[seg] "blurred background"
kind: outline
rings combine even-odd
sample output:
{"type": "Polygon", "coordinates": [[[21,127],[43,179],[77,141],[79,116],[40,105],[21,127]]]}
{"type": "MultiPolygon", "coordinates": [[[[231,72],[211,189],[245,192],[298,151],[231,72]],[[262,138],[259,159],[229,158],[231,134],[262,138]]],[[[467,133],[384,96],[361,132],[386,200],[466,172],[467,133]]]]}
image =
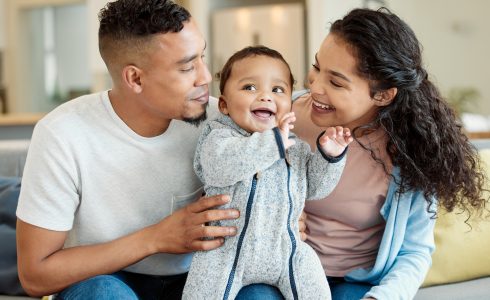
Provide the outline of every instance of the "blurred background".
{"type": "MultiPolygon", "coordinates": [[[[206,58],[212,74],[217,72],[231,54],[245,46],[262,44],[280,51],[289,63],[297,81],[295,89],[302,89],[305,76],[323,39],[328,32],[329,24],[356,7],[378,8],[383,5],[396,13],[410,25],[417,35],[423,47],[425,64],[431,77],[460,115],[468,131],[490,132],[490,42],[490,1],[486,0],[243,0],[181,0],[176,2],[187,8],[196,20],[208,43],[206,58]]],[[[98,12],[108,1],[100,0],[0,0],[0,112],[0,126],[29,125],[60,104],[82,94],[104,90],[111,87],[110,78],[99,55],[97,46],[98,12]]],[[[217,83],[213,83],[211,95],[218,96],[217,83]]]]}

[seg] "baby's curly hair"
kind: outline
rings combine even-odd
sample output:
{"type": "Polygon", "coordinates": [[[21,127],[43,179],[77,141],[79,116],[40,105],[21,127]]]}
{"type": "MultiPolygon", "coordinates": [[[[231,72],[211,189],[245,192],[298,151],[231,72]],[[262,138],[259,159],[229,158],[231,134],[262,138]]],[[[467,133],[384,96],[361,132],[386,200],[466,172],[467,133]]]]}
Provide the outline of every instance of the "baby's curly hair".
{"type": "MultiPolygon", "coordinates": [[[[401,191],[410,190],[421,190],[430,204],[435,196],[439,204],[449,212],[457,208],[470,212],[477,210],[483,211],[487,200],[483,198],[485,176],[481,171],[479,158],[476,150],[465,135],[461,124],[436,87],[429,79],[428,75],[422,64],[422,57],[419,42],[410,27],[398,17],[384,8],[377,11],[366,9],[355,9],[342,19],[333,22],[330,33],[348,43],[356,57],[358,73],[369,81],[372,99],[377,92],[396,87],[398,92],[392,103],[380,109],[376,119],[369,124],[353,130],[366,129],[383,129],[388,136],[387,151],[394,165],[400,167],[401,177],[401,191]]],[[[371,150],[374,159],[380,162],[371,150]]]]}
{"type": "Polygon", "coordinates": [[[226,83],[231,75],[232,70],[235,63],[246,58],[256,56],[265,56],[277,59],[281,61],[285,64],[289,71],[289,77],[291,88],[293,88],[295,81],[289,65],[287,62],[279,52],[275,50],[262,45],[255,46],[249,46],[242,49],[234,53],[227,61],[223,67],[221,71],[216,74],[216,78],[220,81],[219,88],[222,95],[225,88],[226,83]]]}
{"type": "Polygon", "coordinates": [[[139,55],[141,51],[145,49],[155,34],[162,34],[170,32],[178,32],[182,30],[185,22],[189,21],[191,17],[190,13],[183,7],[168,0],[118,0],[107,4],[99,13],[99,17],[100,25],[98,34],[99,40],[99,51],[110,72],[112,64],[123,63],[121,58],[135,53],[139,55]]]}

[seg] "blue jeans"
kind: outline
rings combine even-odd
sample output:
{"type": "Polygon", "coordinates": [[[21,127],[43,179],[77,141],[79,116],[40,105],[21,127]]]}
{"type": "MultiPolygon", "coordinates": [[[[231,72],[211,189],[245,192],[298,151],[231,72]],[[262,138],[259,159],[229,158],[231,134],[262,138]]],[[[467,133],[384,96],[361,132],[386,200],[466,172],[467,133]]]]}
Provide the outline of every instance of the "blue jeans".
{"type": "Polygon", "coordinates": [[[371,289],[372,285],[368,283],[362,283],[346,282],[343,278],[335,277],[327,277],[331,292],[332,296],[332,300],[359,300],[371,289]]]}
{"type": "MultiPolygon", "coordinates": [[[[67,288],[58,294],[55,299],[71,300],[80,299],[88,300],[93,299],[107,300],[114,299],[126,300],[151,299],[163,299],[168,300],[181,299],[184,286],[187,274],[168,276],[155,276],[139,274],[121,271],[110,275],[100,275],[75,284],[67,288]]],[[[249,300],[254,299],[275,300],[284,299],[277,288],[263,284],[255,284],[242,288],[236,298],[238,300],[249,300]]]]}

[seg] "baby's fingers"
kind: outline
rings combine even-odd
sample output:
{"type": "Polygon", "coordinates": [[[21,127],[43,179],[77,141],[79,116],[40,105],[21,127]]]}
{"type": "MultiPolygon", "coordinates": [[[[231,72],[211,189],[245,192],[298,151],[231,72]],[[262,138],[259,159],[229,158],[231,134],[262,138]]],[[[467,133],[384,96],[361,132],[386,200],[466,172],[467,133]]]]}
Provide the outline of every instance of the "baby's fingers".
{"type": "Polygon", "coordinates": [[[320,137],[319,142],[322,146],[323,145],[328,142],[329,138],[331,140],[335,140],[337,135],[336,129],[333,127],[328,127],[325,131],[323,135],[320,137]]]}
{"type": "Polygon", "coordinates": [[[336,142],[343,146],[346,146],[353,141],[350,130],[349,128],[345,128],[338,126],[335,129],[337,134],[336,135],[336,142]]]}
{"type": "Polygon", "coordinates": [[[288,128],[291,128],[291,123],[295,122],[296,120],[296,118],[294,112],[291,112],[286,114],[280,119],[279,124],[280,129],[284,130],[288,128]]]}

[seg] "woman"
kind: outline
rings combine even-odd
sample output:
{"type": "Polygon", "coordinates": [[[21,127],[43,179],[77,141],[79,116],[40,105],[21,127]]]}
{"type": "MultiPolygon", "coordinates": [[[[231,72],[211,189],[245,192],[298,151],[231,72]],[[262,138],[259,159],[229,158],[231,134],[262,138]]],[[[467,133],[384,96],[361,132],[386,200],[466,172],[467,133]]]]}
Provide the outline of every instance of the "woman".
{"type": "Polygon", "coordinates": [[[297,120],[295,124],[297,135],[313,144],[322,127],[338,125],[350,128],[356,140],[349,147],[345,170],[338,185],[326,199],[308,202],[306,206],[308,242],[318,253],[329,281],[333,299],[412,299],[423,281],[431,263],[431,254],[434,249],[433,231],[437,204],[452,212],[453,208],[482,209],[485,202],[481,194],[484,177],[479,171],[479,161],[474,147],[470,144],[453,112],[442,99],[438,90],[429,79],[422,63],[419,42],[408,25],[387,10],[355,9],[342,19],[335,21],[316,55],[316,60],[309,74],[310,93],[299,98],[294,104],[297,120]]]}

